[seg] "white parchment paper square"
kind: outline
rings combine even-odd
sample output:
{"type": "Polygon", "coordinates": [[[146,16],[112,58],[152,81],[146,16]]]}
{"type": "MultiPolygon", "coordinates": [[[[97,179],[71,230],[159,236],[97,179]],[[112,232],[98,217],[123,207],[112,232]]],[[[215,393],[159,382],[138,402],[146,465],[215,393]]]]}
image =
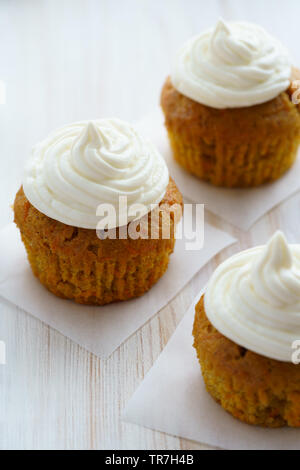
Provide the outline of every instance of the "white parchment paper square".
{"type": "Polygon", "coordinates": [[[300,449],[300,429],[283,428],[279,429],[270,429],[252,426],[239,421],[223,410],[221,406],[214,401],[208,393],[205,388],[193,343],[192,331],[195,305],[201,296],[200,293],[195,300],[162,353],[129,402],[124,413],[124,420],[167,433],[221,448],[237,450],[257,449],[274,450],[300,449]]]}
{"type": "Polygon", "coordinates": [[[170,174],[173,177],[182,193],[190,200],[197,203],[203,203],[208,210],[235,226],[246,231],[260,218],[274,207],[295,193],[300,190],[300,159],[299,157],[292,168],[276,182],[264,185],[257,188],[241,189],[219,188],[200,180],[187,172],[174,161],[164,125],[164,119],[161,111],[158,109],[138,123],[137,127],[144,135],[149,137],[153,141],[164,157],[169,168],[170,174]]]}
{"type": "Polygon", "coordinates": [[[32,274],[18,230],[14,224],[10,224],[0,231],[0,295],[49,325],[88,350],[101,357],[107,357],[123,342],[169,302],[209,260],[225,247],[230,245],[236,240],[226,233],[215,228],[205,223],[204,247],[197,251],[185,251],[185,239],[177,240],[174,252],[171,256],[167,272],[150,291],[140,298],[124,302],[120,302],[98,307],[79,305],[74,302],[58,298],[46,290],[32,274]]]}

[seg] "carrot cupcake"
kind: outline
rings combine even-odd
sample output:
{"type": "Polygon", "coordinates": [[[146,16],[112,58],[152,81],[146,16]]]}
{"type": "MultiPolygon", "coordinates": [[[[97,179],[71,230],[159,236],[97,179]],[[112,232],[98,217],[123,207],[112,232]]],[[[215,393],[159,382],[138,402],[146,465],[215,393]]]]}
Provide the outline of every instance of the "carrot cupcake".
{"type": "Polygon", "coordinates": [[[174,231],[181,214],[182,198],[175,184],[170,178],[164,160],[151,143],[142,138],[129,124],[116,119],[103,119],[87,122],[78,122],[57,130],[35,147],[26,167],[23,185],[17,193],[14,204],[15,222],[19,228],[33,272],[44,286],[57,296],[74,300],[79,303],[100,305],[115,301],[130,299],[144,294],[165,273],[175,242],[174,231]],[[100,215],[108,214],[106,224],[100,225],[100,215]],[[168,222],[170,237],[162,236],[168,222]]]}
{"type": "Polygon", "coordinates": [[[215,28],[204,32],[188,41],[178,52],[171,75],[166,81],[161,94],[161,103],[165,118],[165,122],[175,160],[186,170],[200,178],[218,186],[231,187],[251,187],[276,180],[291,167],[296,158],[300,132],[300,119],[298,106],[292,102],[293,80],[300,78],[299,72],[292,68],[288,54],[280,43],[257,25],[241,22],[226,23],[220,19],[215,28]]]}
{"type": "Polygon", "coordinates": [[[205,293],[197,304],[193,331],[194,342],[207,390],[222,407],[237,418],[251,424],[272,427],[288,426],[300,428],[300,383],[299,344],[294,342],[300,340],[300,245],[289,245],[281,232],[277,232],[266,246],[261,246],[238,253],[220,265],[212,276],[205,293]]]}

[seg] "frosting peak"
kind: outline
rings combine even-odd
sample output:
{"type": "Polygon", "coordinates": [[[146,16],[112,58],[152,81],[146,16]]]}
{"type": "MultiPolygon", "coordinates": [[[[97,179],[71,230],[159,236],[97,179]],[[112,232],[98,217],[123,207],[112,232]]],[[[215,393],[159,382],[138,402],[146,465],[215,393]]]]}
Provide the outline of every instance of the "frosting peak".
{"type": "Polygon", "coordinates": [[[253,60],[258,48],[259,44],[257,44],[256,36],[247,36],[246,31],[243,37],[238,35],[232,27],[221,19],[219,19],[213,32],[210,43],[210,52],[212,56],[215,55],[215,59],[219,59],[220,63],[226,63],[232,66],[240,64],[248,65],[251,60],[253,60]]]}
{"type": "Polygon", "coordinates": [[[283,233],[276,232],[266,246],[261,246],[241,252],[230,258],[218,267],[210,280],[205,296],[205,307],[206,313],[211,322],[222,334],[238,344],[267,357],[283,361],[291,361],[293,341],[300,339],[300,245],[288,245],[283,233]]]}
{"type": "Polygon", "coordinates": [[[260,271],[265,265],[269,272],[282,269],[287,269],[291,268],[293,263],[291,251],[284,235],[281,231],[277,231],[270,240],[262,252],[261,256],[256,264],[256,268],[260,271]]]}
{"type": "Polygon", "coordinates": [[[119,220],[132,220],[135,216],[129,217],[130,206],[137,204],[145,206],[145,214],[163,199],[169,180],[168,170],[164,160],[152,144],[141,137],[132,126],[118,119],[102,119],[93,121],[85,121],[71,124],[55,131],[47,138],[33,148],[32,154],[25,168],[23,187],[27,198],[39,211],[56,220],[72,226],[95,229],[99,220],[96,214],[97,207],[103,203],[112,204],[116,210],[116,214],[119,220]],[[127,198],[127,214],[120,213],[119,200],[120,195],[127,198]]]}
{"type": "Polygon", "coordinates": [[[209,30],[193,38],[184,45],[178,53],[171,76],[174,87],[183,94],[196,101],[208,106],[221,109],[250,106],[271,100],[288,88],[291,72],[291,64],[287,52],[280,42],[271,36],[260,27],[251,23],[241,22],[235,22],[227,23],[220,18],[214,29],[209,30]]]}
{"type": "Polygon", "coordinates": [[[82,145],[89,144],[95,147],[99,147],[101,144],[101,139],[100,128],[99,131],[93,122],[94,121],[88,121],[87,125],[83,128],[82,132],[79,135],[77,139],[75,139],[73,146],[77,143],[81,144],[82,145]]]}
{"type": "MultiPolygon", "coordinates": [[[[300,273],[294,265],[291,250],[282,232],[278,231],[273,236],[253,265],[251,276],[251,282],[256,292],[263,298],[267,299],[270,304],[275,306],[286,305],[290,305],[294,302],[300,301],[300,273]]],[[[299,312],[299,322],[300,320],[300,310],[299,312]]]]}

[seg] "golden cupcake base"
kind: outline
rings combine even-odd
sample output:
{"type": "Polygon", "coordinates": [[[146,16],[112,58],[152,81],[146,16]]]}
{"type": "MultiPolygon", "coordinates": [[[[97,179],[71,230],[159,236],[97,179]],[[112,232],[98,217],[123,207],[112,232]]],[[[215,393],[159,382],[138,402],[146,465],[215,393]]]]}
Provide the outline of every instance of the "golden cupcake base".
{"type": "MultiPolygon", "coordinates": [[[[171,213],[170,239],[162,239],[163,216],[159,218],[157,230],[158,239],[99,239],[95,230],[83,229],[69,226],[54,220],[41,213],[30,204],[21,188],[16,196],[14,207],[15,221],[20,230],[23,241],[33,273],[47,289],[57,296],[75,301],[82,304],[103,305],[112,302],[131,299],[142,295],[154,285],[167,269],[170,255],[173,251],[175,242],[174,236],[176,222],[171,213]]],[[[160,205],[167,211],[174,203],[182,205],[182,197],[174,182],[170,180],[165,196],[160,205]]],[[[150,230],[151,212],[146,220],[150,230]]]]}
{"type": "Polygon", "coordinates": [[[210,145],[203,140],[198,139],[195,144],[190,140],[185,141],[181,136],[169,130],[168,134],[173,153],[174,158],[185,170],[201,179],[214,185],[231,188],[238,187],[246,188],[253,187],[279,179],[293,164],[297,156],[298,142],[297,140],[282,142],[274,149],[274,145],[267,145],[264,154],[259,146],[240,147],[235,151],[229,148],[223,148],[218,151],[214,149],[210,151],[210,145]]]}
{"type": "Polygon", "coordinates": [[[207,318],[204,306],[204,295],[196,305],[193,331],[194,343],[206,387],[211,396],[227,411],[235,417],[249,424],[257,425],[274,428],[283,426],[300,427],[300,366],[267,358],[250,351],[236,344],[217,331],[207,318]]]}
{"type": "Polygon", "coordinates": [[[173,86],[169,78],[162,89],[161,103],[165,118],[165,123],[173,153],[174,159],[186,170],[199,178],[217,186],[230,187],[253,187],[276,180],[282,176],[293,164],[296,159],[300,136],[300,119],[299,108],[291,100],[290,89],[269,102],[245,108],[216,109],[205,106],[190,99],[178,92],[173,86]]]}

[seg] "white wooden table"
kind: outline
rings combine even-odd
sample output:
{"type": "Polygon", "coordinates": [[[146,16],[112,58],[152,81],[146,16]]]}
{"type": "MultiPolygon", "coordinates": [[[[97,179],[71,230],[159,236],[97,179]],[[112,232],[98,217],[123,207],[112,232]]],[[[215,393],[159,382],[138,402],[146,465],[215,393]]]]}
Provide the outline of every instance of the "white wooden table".
{"type": "MultiPolygon", "coordinates": [[[[250,0],[223,1],[191,0],[65,0],[23,1],[2,0],[0,4],[0,79],[6,82],[6,105],[0,105],[1,212],[0,229],[12,218],[10,205],[21,180],[22,168],[32,145],[57,126],[77,120],[115,115],[130,121],[136,121],[152,110],[158,101],[161,86],[170,69],[171,59],[179,45],[190,36],[213,24],[220,15],[228,19],[242,19],[260,23],[287,45],[294,56],[296,64],[300,64],[298,21],[300,10],[300,1],[250,0]]],[[[240,242],[212,260],[171,303],[128,340],[106,361],[102,361],[34,318],[5,301],[0,299],[0,338],[7,344],[7,366],[0,366],[0,449],[204,449],[203,445],[122,422],[119,414],[164,347],[194,297],[218,263],[234,252],[264,241],[278,228],[284,229],[290,241],[300,241],[300,194],[291,198],[257,223],[249,233],[242,233],[206,212],[206,219],[238,237],[240,242]]]]}

